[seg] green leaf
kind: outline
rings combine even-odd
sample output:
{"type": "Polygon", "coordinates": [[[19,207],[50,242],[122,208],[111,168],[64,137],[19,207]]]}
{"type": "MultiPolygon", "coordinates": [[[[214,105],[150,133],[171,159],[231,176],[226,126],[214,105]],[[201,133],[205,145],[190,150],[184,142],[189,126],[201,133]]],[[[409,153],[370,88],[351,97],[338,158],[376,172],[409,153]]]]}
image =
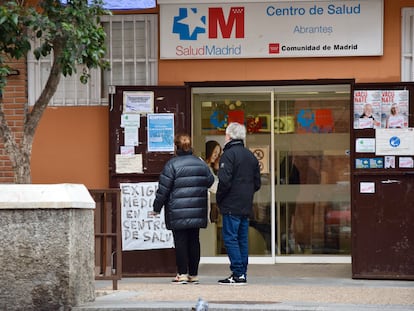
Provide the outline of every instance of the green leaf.
{"type": "MultiPolygon", "coordinates": [[[[93,0],[92,5],[85,0],[69,0],[66,6],[55,0],[41,0],[39,3],[41,10],[34,7],[24,7],[14,0],[1,2],[0,9],[0,55],[4,55],[11,59],[18,59],[27,55],[31,48],[31,35],[41,42],[41,46],[33,50],[34,57],[38,60],[51,54],[60,62],[61,74],[66,76],[75,73],[78,64],[83,64],[88,68],[97,68],[108,69],[110,64],[102,60],[106,53],[105,46],[106,35],[101,25],[97,23],[102,15],[112,14],[103,8],[103,0],[93,0]]],[[[80,77],[81,83],[87,83],[90,74],[84,72],[80,77]]]]}

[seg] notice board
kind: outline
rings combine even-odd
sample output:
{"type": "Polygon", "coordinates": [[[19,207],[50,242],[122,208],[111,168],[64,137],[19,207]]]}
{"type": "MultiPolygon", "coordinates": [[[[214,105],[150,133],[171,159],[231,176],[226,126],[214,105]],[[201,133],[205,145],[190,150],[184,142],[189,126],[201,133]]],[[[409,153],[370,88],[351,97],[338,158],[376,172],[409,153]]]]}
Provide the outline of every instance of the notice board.
{"type": "Polygon", "coordinates": [[[413,137],[414,125],[414,83],[395,82],[397,83],[373,83],[355,84],[353,106],[351,110],[351,164],[351,179],[352,251],[352,278],[371,279],[414,279],[414,231],[412,227],[414,220],[414,164],[414,141],[413,137]],[[396,116],[391,119],[390,115],[396,116]]]}
{"type": "MultiPolygon", "coordinates": [[[[108,109],[109,117],[109,183],[111,188],[119,188],[123,184],[125,189],[139,189],[133,185],[153,185],[158,182],[159,175],[165,164],[174,154],[173,138],[176,133],[186,132],[191,134],[191,107],[187,87],[183,86],[114,86],[109,97],[109,105],[108,109]]],[[[129,225],[124,235],[130,246],[126,244],[122,253],[122,276],[131,276],[174,275],[176,271],[175,260],[175,251],[168,242],[170,238],[167,233],[155,231],[150,228],[141,231],[144,243],[136,243],[141,235],[129,225]],[[159,241],[148,242],[148,236],[159,237],[159,241]],[[136,233],[136,242],[130,238],[136,233]],[[163,244],[168,244],[168,248],[163,248],[163,244]]],[[[138,214],[132,211],[122,211],[123,215],[128,212],[132,215],[138,214]]],[[[135,199],[134,194],[129,194],[128,200],[135,199]]],[[[137,220],[146,218],[141,212],[137,220]]],[[[153,223],[162,222],[162,219],[153,219],[153,223]]],[[[151,204],[148,194],[145,200],[151,204]]],[[[129,224],[134,223],[132,218],[129,224]]],[[[147,205],[145,210],[151,208],[147,205]]]]}

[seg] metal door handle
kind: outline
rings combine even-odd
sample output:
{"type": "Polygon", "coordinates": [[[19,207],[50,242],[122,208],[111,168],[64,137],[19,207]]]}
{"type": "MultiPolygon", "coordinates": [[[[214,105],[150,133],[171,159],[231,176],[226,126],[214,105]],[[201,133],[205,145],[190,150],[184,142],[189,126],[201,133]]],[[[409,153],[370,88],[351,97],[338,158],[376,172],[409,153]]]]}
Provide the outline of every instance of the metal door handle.
{"type": "Polygon", "coordinates": [[[385,184],[396,183],[400,184],[402,182],[399,180],[393,180],[387,179],[389,180],[382,180],[381,183],[385,184]]]}

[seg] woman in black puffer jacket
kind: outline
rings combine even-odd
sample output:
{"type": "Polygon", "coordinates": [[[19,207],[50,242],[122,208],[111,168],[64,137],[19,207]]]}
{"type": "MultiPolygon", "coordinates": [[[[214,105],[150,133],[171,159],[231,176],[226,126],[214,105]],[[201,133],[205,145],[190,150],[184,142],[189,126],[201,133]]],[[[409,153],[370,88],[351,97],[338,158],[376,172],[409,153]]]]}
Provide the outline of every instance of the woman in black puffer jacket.
{"type": "Polygon", "coordinates": [[[167,229],[172,230],[175,244],[176,254],[177,275],[173,282],[181,284],[189,282],[198,283],[197,275],[200,258],[200,251],[199,232],[200,228],[206,228],[208,223],[207,212],[207,196],[208,188],[214,183],[214,177],[207,165],[202,159],[193,155],[191,145],[191,139],[189,135],[185,134],[180,134],[175,136],[176,156],[168,161],[164,167],[159,179],[159,185],[153,205],[153,209],[155,213],[159,213],[164,205],[165,209],[165,221],[167,229]]]}

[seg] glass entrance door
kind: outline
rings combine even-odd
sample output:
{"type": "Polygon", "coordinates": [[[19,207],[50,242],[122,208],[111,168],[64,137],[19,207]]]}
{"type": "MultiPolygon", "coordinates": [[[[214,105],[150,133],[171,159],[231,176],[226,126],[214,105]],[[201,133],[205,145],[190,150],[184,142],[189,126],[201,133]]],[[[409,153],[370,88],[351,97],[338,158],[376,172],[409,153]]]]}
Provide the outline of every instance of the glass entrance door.
{"type": "Polygon", "coordinates": [[[275,195],[277,227],[277,255],[298,254],[350,254],[350,179],[349,151],[350,109],[350,85],[323,86],[309,86],[276,88],[274,106],[275,117],[274,142],[275,162],[274,166],[277,170],[275,195]]]}
{"type": "MultiPolygon", "coordinates": [[[[272,212],[272,184],[273,160],[271,160],[271,126],[272,92],[266,89],[250,88],[209,88],[193,89],[193,143],[195,151],[214,168],[214,164],[209,160],[213,151],[211,146],[220,145],[220,152],[224,146],[225,129],[228,123],[237,122],[245,124],[247,131],[245,146],[251,150],[259,160],[261,167],[262,187],[255,195],[254,200],[253,213],[250,220],[249,235],[249,255],[254,256],[271,256],[272,243],[272,219],[274,219],[274,212],[272,212]]],[[[221,217],[215,199],[214,191],[210,194],[211,222],[206,230],[201,230],[202,256],[225,256],[226,252],[221,237],[221,217]]]]}
{"type": "MultiPolygon", "coordinates": [[[[247,130],[246,147],[252,150],[259,160],[261,165],[262,188],[256,193],[249,231],[249,256],[254,257],[266,257],[321,254],[350,254],[350,188],[349,181],[350,89],[350,85],[295,85],[297,86],[192,88],[193,127],[193,142],[195,153],[207,161],[212,151],[206,146],[218,143],[221,151],[224,145],[225,127],[231,122],[245,123],[247,130]]],[[[210,198],[211,222],[206,230],[201,230],[202,257],[226,257],[226,252],[221,237],[221,219],[213,192],[210,198]]]]}

